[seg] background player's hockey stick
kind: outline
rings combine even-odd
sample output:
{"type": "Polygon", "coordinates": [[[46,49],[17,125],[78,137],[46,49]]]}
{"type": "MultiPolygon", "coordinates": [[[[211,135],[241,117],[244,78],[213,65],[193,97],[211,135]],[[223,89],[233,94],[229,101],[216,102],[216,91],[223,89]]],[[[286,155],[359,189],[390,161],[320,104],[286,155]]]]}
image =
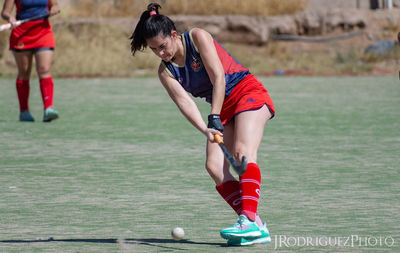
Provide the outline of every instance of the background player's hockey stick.
{"type": "MultiPolygon", "coordinates": [[[[29,21],[40,19],[48,17],[51,14],[48,13],[40,15],[25,19],[16,21],[16,26],[17,26],[29,21]]],[[[9,23],[0,26],[0,31],[2,31],[7,30],[12,28],[12,24],[10,23],[9,23]]]]}

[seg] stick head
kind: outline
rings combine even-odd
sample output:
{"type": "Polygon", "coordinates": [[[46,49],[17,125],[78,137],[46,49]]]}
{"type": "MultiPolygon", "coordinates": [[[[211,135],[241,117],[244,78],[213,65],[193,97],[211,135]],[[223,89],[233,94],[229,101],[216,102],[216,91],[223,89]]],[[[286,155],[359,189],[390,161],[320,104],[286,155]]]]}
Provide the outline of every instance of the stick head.
{"type": "Polygon", "coordinates": [[[243,155],[242,160],[240,165],[235,164],[234,166],[232,163],[232,165],[239,176],[243,175],[246,171],[248,162],[246,157],[244,156],[243,155]]]}

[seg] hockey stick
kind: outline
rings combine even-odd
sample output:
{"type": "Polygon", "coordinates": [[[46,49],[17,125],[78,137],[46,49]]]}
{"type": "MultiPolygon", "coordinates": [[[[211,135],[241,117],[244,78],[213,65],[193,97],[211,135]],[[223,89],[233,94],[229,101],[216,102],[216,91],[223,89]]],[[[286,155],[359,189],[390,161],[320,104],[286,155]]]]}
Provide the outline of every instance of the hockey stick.
{"type": "MultiPolygon", "coordinates": [[[[16,21],[15,26],[18,26],[26,22],[30,21],[44,18],[49,17],[49,15],[51,14],[48,13],[40,15],[25,19],[16,21]]],[[[12,28],[12,24],[10,23],[9,23],[0,26],[0,31],[2,31],[7,30],[12,28]]]]}
{"type": "Polygon", "coordinates": [[[233,157],[228,151],[225,146],[224,147],[223,141],[219,135],[217,134],[214,135],[214,136],[216,140],[219,145],[225,156],[232,166],[238,175],[240,176],[244,174],[247,168],[247,159],[244,155],[242,158],[242,162],[241,165],[238,164],[233,157]]]}

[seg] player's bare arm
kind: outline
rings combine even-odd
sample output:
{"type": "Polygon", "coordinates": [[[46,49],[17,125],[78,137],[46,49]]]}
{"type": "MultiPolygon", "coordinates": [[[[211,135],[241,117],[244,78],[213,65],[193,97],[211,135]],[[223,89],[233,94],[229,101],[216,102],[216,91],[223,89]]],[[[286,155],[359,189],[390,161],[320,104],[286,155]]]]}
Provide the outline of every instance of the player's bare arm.
{"type": "Polygon", "coordinates": [[[213,85],[213,89],[211,110],[211,114],[220,114],[222,106],[225,96],[225,75],[223,67],[216,50],[213,39],[209,33],[202,29],[198,28],[194,28],[192,31],[192,36],[193,40],[199,51],[200,56],[208,74],[211,81],[213,85]]]}
{"type": "Polygon", "coordinates": [[[56,14],[60,13],[60,10],[57,0],[49,0],[49,5],[50,9],[49,10],[50,16],[56,15],[56,14]]]}
{"type": "Polygon", "coordinates": [[[12,16],[12,12],[14,4],[14,0],[5,0],[3,6],[3,8],[1,14],[2,18],[8,22],[13,23],[17,20],[14,18],[16,17],[12,16]]]}
{"type": "Polygon", "coordinates": [[[214,141],[214,134],[218,133],[218,134],[222,135],[219,131],[212,129],[207,128],[206,124],[202,118],[201,114],[196,104],[187,93],[183,88],[176,80],[169,76],[163,64],[160,64],[159,70],[158,72],[159,78],[162,84],[171,98],[178,107],[182,114],[187,118],[189,122],[207,137],[210,141],[214,141]]]}

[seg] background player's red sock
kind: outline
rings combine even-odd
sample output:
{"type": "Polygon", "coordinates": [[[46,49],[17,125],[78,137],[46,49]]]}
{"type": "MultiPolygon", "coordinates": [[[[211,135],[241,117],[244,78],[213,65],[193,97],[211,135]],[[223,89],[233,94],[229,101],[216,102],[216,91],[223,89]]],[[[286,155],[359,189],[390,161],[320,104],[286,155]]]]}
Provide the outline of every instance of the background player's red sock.
{"type": "Polygon", "coordinates": [[[240,186],[242,193],[242,209],[241,213],[247,216],[250,220],[255,221],[256,217],[257,210],[260,190],[261,176],[260,169],[256,163],[249,163],[247,167],[246,171],[240,178],[240,186]]]}
{"type": "Polygon", "coordinates": [[[44,108],[45,109],[47,109],[49,107],[53,107],[53,97],[54,85],[52,77],[46,77],[48,78],[44,78],[40,79],[40,86],[42,97],[44,108]]]}
{"type": "Polygon", "coordinates": [[[22,112],[26,110],[29,110],[28,102],[30,89],[30,85],[29,80],[16,79],[16,87],[19,103],[20,108],[20,112],[22,112]]]}
{"type": "Polygon", "coordinates": [[[235,180],[231,180],[216,186],[216,189],[218,192],[224,199],[232,208],[235,212],[239,215],[242,209],[241,200],[241,192],[239,184],[239,182],[235,180]]]}

